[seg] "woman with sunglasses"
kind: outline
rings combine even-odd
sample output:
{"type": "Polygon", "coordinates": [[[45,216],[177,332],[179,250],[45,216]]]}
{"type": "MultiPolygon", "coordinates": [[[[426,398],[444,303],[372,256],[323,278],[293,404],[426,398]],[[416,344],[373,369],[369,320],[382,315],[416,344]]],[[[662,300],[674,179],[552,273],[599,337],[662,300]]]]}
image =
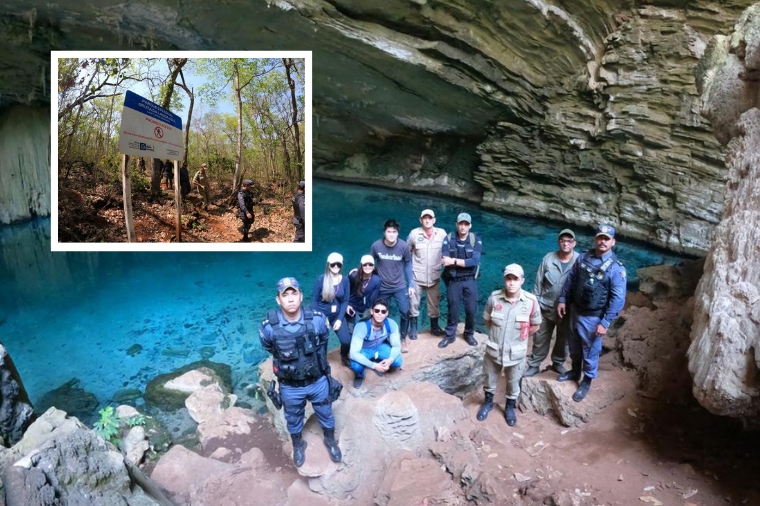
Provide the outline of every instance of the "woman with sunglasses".
{"type": "Polygon", "coordinates": [[[341,362],[347,367],[351,367],[348,357],[351,338],[345,320],[345,315],[349,300],[350,287],[348,278],[342,275],[343,257],[339,253],[333,252],[328,257],[325,268],[325,273],[317,278],[312,293],[312,308],[321,311],[329,321],[330,326],[336,334],[341,344],[340,348],[341,362]]]}
{"type": "Polygon", "coordinates": [[[377,297],[379,293],[381,281],[375,270],[375,265],[374,258],[370,255],[363,255],[361,259],[359,267],[352,270],[349,274],[350,288],[350,296],[346,314],[346,321],[348,325],[348,332],[352,333],[357,316],[363,321],[371,316],[366,314],[377,297]]]}

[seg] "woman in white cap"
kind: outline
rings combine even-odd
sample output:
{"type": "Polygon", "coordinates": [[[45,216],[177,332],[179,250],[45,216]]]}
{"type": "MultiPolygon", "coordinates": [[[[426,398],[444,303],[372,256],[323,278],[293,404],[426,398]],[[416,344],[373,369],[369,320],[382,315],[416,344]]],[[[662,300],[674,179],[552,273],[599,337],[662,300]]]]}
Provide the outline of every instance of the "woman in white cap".
{"type": "Polygon", "coordinates": [[[328,256],[325,268],[325,273],[317,278],[312,293],[312,308],[321,311],[328,320],[330,325],[337,336],[341,344],[340,348],[341,360],[345,366],[350,367],[350,362],[348,358],[351,338],[345,320],[345,316],[350,294],[350,287],[348,278],[342,275],[343,257],[338,252],[333,252],[328,256]]]}
{"type": "Polygon", "coordinates": [[[375,270],[375,265],[374,258],[370,255],[363,255],[361,259],[359,267],[353,270],[349,273],[350,286],[350,296],[346,314],[346,320],[349,332],[352,332],[357,315],[361,320],[369,318],[369,314],[365,317],[365,313],[371,308],[379,293],[381,281],[375,270]]]}

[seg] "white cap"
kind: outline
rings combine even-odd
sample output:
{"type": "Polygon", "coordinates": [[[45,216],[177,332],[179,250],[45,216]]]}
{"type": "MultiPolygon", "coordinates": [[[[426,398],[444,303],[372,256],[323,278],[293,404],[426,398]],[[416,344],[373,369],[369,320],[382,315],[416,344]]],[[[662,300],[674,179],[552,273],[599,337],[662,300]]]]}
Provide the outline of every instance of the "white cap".
{"type": "Polygon", "coordinates": [[[515,276],[519,278],[524,278],[524,273],[523,269],[520,265],[516,264],[511,264],[506,266],[504,270],[503,275],[505,277],[510,274],[515,276]]]}
{"type": "Polygon", "coordinates": [[[343,264],[343,259],[342,255],[336,252],[333,252],[328,256],[327,261],[328,264],[336,263],[340,263],[343,264]]]}
{"type": "Polygon", "coordinates": [[[370,263],[374,265],[375,263],[374,259],[372,255],[363,255],[361,258],[360,264],[363,265],[367,263],[370,263]]]}
{"type": "Polygon", "coordinates": [[[435,214],[433,210],[429,209],[424,209],[426,210],[423,210],[420,216],[420,218],[424,217],[425,216],[429,216],[433,218],[435,218],[435,214]]]}

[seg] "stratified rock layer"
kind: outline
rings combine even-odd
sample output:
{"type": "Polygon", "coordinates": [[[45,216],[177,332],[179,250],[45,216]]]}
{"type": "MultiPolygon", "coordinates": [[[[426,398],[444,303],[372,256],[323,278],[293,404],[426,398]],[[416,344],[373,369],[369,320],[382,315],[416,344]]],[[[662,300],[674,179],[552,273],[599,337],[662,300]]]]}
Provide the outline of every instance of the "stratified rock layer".
{"type": "Polygon", "coordinates": [[[705,102],[704,113],[715,124],[717,138],[727,144],[726,157],[729,171],[723,216],[715,231],[710,251],[706,259],[703,276],[697,288],[692,341],[688,352],[689,368],[694,381],[693,392],[699,402],[713,413],[741,418],[749,424],[757,425],[760,413],[760,108],[760,3],[746,11],[730,37],[715,37],[700,69],[705,102]]]}
{"type": "Polygon", "coordinates": [[[18,372],[12,360],[5,347],[0,343],[0,440],[5,445],[9,446],[14,444],[22,437],[25,430],[32,421],[33,409],[29,400],[18,372]]]}

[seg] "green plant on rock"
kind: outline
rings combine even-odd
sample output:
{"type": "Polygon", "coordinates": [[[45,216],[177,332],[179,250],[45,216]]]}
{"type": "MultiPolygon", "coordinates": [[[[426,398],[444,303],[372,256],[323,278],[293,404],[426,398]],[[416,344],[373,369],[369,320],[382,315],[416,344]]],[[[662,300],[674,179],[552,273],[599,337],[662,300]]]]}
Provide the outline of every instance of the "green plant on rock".
{"type": "Polygon", "coordinates": [[[118,415],[112,406],[108,406],[105,408],[98,411],[101,416],[101,419],[95,423],[94,428],[95,432],[107,441],[118,445],[119,441],[117,437],[118,433],[119,419],[118,415]]]}
{"type": "Polygon", "coordinates": [[[129,426],[132,427],[146,424],[146,420],[144,416],[142,414],[138,414],[129,418],[127,421],[129,426]]]}

